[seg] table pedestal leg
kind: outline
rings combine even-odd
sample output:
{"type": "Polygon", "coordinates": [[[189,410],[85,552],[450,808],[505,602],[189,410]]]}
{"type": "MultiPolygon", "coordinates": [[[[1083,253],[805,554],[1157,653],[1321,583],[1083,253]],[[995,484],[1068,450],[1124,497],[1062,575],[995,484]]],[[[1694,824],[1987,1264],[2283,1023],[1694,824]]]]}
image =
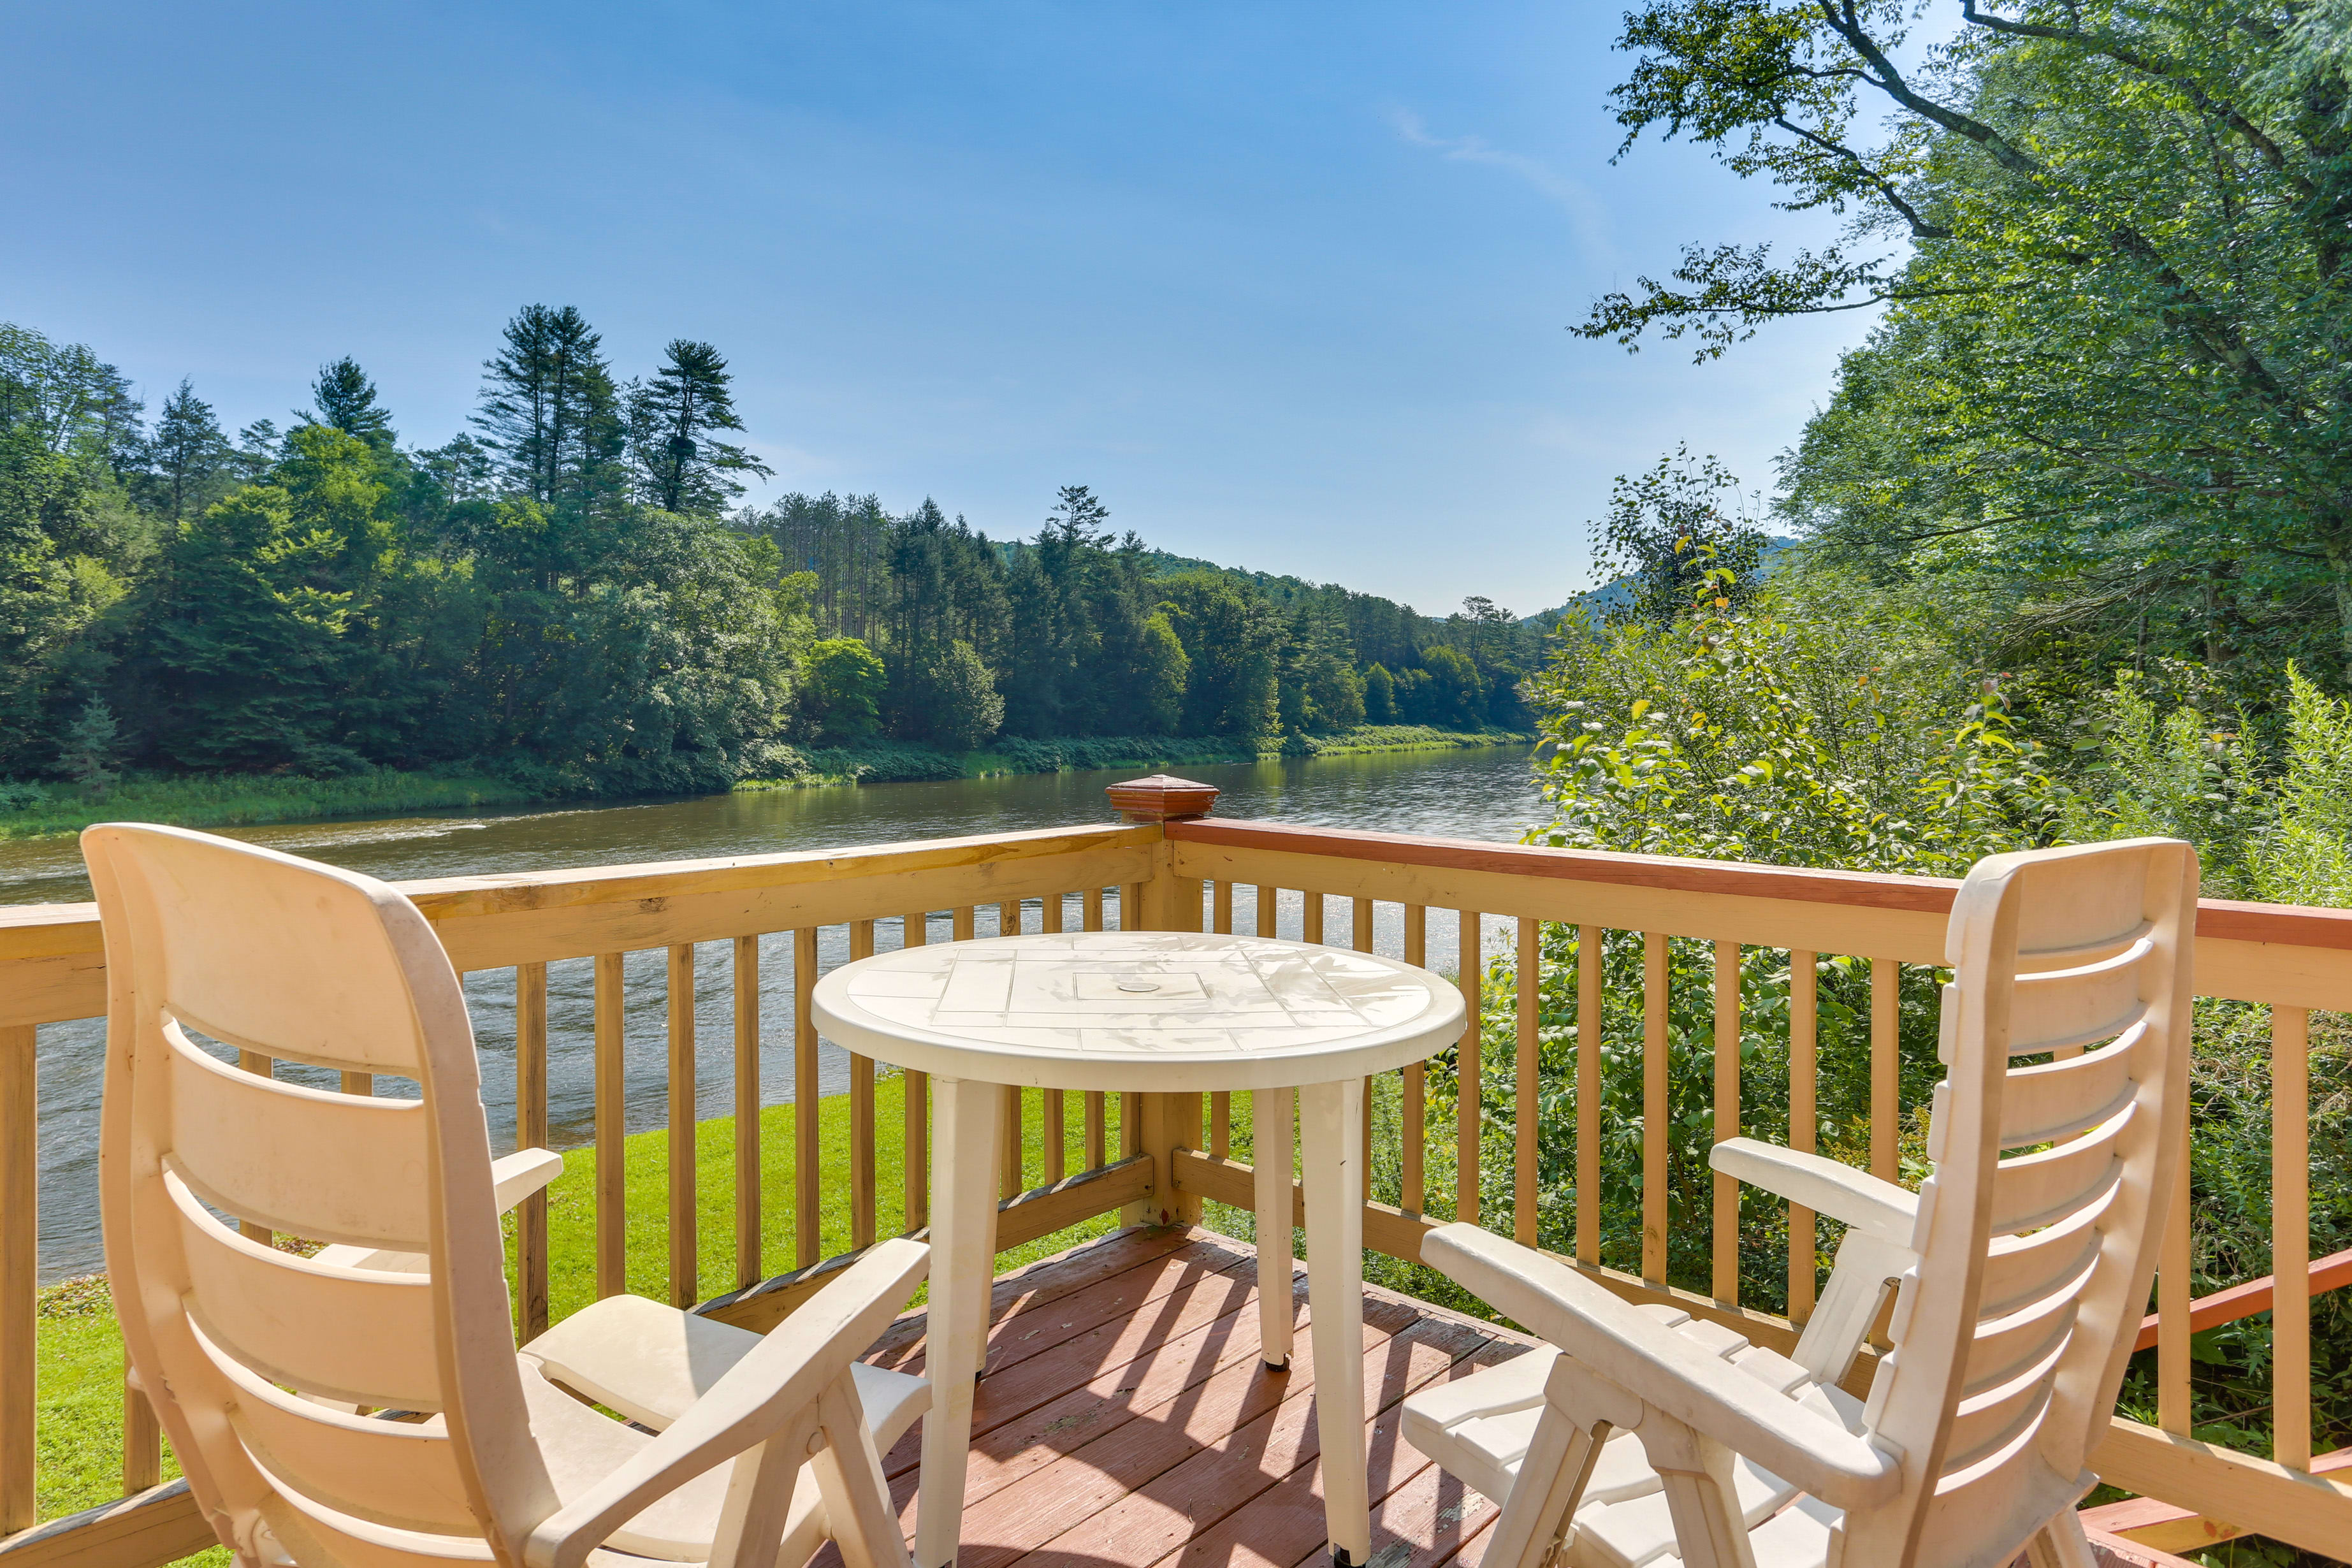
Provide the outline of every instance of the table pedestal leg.
{"type": "Polygon", "coordinates": [[[955,1561],[960,1535],[976,1382],[984,1362],[995,1249],[1001,1093],[996,1085],[934,1077],[935,1147],[926,1363],[932,1401],[924,1419],[915,1562],[919,1568],[949,1568],[955,1561]]]}
{"type": "Polygon", "coordinates": [[[1296,1222],[1292,1172],[1292,1089],[1286,1088],[1258,1089],[1252,1096],[1253,1153],[1262,1352],[1266,1365],[1278,1371],[1287,1368],[1294,1331],[1293,1228],[1296,1222]]]}
{"type": "Polygon", "coordinates": [[[1338,1568],[1362,1568],[1368,1560],[1370,1537],[1362,1348],[1362,1180],[1366,1154],[1362,1129],[1363,1083],[1360,1078],[1306,1087],[1299,1090],[1299,1127],[1302,1153],[1316,1402],[1328,1537],[1338,1568]]]}

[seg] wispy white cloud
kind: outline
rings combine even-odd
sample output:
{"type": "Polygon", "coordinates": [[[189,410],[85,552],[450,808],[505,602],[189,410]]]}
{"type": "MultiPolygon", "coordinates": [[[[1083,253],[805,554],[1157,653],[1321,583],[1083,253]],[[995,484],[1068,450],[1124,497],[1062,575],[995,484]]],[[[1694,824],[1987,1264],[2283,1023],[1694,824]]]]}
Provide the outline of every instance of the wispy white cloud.
{"type": "Polygon", "coordinates": [[[1516,176],[1567,212],[1579,245],[1588,262],[1599,266],[1613,265],[1614,252],[1608,215],[1602,205],[1584,184],[1536,158],[1493,146],[1478,135],[1446,137],[1433,134],[1420,113],[1394,108],[1388,117],[1401,141],[1433,152],[1446,161],[1478,164],[1500,169],[1516,176]]]}

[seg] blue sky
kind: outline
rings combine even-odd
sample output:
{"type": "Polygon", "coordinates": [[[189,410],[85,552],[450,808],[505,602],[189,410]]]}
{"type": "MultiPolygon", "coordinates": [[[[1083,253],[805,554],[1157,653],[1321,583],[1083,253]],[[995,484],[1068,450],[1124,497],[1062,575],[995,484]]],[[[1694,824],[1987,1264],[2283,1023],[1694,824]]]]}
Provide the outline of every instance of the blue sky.
{"type": "Polygon", "coordinates": [[[10,93],[0,97],[1,317],[90,345],[137,380],[152,406],[184,374],[231,426],[297,406],[320,362],[351,353],[376,377],[404,440],[435,445],[462,428],[501,323],[522,303],[577,304],[625,375],[647,370],[672,336],[709,339],[730,357],[751,444],[778,471],[759,491],[876,491],[896,510],[929,496],[996,535],[1034,532],[1061,483],[1092,484],[1122,525],[1174,552],[1346,584],[1442,612],[1474,592],[1530,613],[1586,582],[1586,529],[1612,478],[1686,440],[1758,485],[1828,389],[1838,350],[1866,330],[1856,316],[1779,327],[1710,366],[1665,343],[1634,355],[1567,333],[1595,293],[1670,267],[1683,240],[1819,239],[1826,220],[1784,214],[1690,148],[1646,143],[1613,168],[1614,4],[887,4],[12,7],[10,93]]]}

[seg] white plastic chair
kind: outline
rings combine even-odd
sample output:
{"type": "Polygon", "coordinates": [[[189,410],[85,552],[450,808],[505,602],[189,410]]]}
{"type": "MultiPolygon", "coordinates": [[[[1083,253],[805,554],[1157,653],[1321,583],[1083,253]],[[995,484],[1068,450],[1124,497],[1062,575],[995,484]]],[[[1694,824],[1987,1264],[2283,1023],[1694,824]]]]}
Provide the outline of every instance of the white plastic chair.
{"type": "Polygon", "coordinates": [[[1557,1347],[1405,1402],[1405,1437],[1500,1505],[1486,1568],[1534,1568],[1556,1550],[1566,1568],[2002,1568],[2024,1551],[2039,1568],[2094,1568],[2074,1505],[2095,1481],[2084,1463],[2108,1419],[2150,1289],[2162,1216],[2186,1138],[2190,941],[2198,889],[2194,852],[2173,840],[2147,840],[1992,857],[1972,868],[1950,916],[1940,1051],[1948,1072],[1933,1102],[1928,1152],[1935,1169],[1916,1197],[1859,1173],[1743,1141],[1727,1143],[1717,1165],[1854,1226],[1793,1362],[1749,1346],[1732,1331],[1629,1304],[1566,1263],[1464,1224],[1441,1227],[1424,1239],[1423,1258],[1557,1347]],[[1864,1403],[1832,1386],[1876,1309],[1876,1269],[1905,1254],[1891,1339],[1864,1403]]]}
{"type": "Polygon", "coordinates": [[[526,1191],[548,1156],[492,1163],[470,1026],[458,981],[431,929],[406,898],[373,879],[202,834],[103,824],[81,837],[102,916],[108,961],[109,1037],[100,1154],[105,1253],[129,1355],[209,1521],[247,1568],[280,1563],[374,1568],[474,1562],[557,1568],[651,1558],[753,1568],[802,1561],[829,1535],[852,1568],[909,1568],[877,1457],[928,1403],[927,1384],[855,1363],[926,1275],[929,1249],[908,1239],[882,1243],[765,1338],[631,1296],[599,1301],[517,1352],[503,1268],[499,1170],[526,1191]],[[420,1098],[345,1096],[246,1072],[205,1050],[190,1033],[280,1059],[415,1080],[420,1098]],[[238,1219],[331,1246],[308,1259],[243,1237],[238,1219]]]}

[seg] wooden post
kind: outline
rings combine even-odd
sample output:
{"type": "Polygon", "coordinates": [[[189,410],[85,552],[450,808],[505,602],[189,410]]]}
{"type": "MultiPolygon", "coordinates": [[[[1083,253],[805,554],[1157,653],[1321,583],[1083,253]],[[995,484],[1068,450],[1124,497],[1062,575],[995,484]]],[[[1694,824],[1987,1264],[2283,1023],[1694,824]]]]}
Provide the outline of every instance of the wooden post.
{"type": "MultiPolygon", "coordinates": [[[[875,1111],[876,1068],[872,1058],[851,1052],[850,1062],[852,1116],[852,1247],[862,1250],[876,1240],[876,1142],[875,1111]]],[[[871,957],[875,950],[875,922],[868,919],[850,923],[851,960],[871,957]]]]}
{"type": "Polygon", "coordinates": [[[1482,913],[1465,910],[1458,913],[1458,984],[1464,996],[1467,1016],[1457,1050],[1457,1138],[1454,1217],[1458,1222],[1476,1224],[1480,1215],[1480,1166],[1482,1134],[1480,1097],[1482,984],[1483,980],[1482,913]]]}
{"type": "MultiPolygon", "coordinates": [[[[1150,1200],[1122,1209],[1121,1224],[1198,1224],[1202,1199],[1177,1191],[1173,1182],[1173,1151],[1199,1146],[1201,1140],[1201,1096],[1152,1093],[1140,1096],[1137,1146],[1151,1157],[1154,1186],[1150,1200]]],[[[1203,927],[1203,882],[1174,874],[1172,847],[1164,842],[1155,845],[1151,878],[1122,894],[1121,929],[1199,932],[1203,927]],[[1125,901],[1139,895],[1139,908],[1125,901]]],[[[1106,793],[1113,807],[1129,823],[1154,825],[1207,816],[1220,793],[1215,787],[1160,774],[1108,786],[1106,793]]]]}
{"type": "Polygon", "coordinates": [[[693,1306],[699,1297],[697,1184],[697,1059],[695,990],[695,949],[692,943],[676,943],[667,948],[668,1114],[667,1146],[669,1246],[669,1281],[672,1304],[681,1308],[693,1306]]]}
{"type": "MultiPolygon", "coordinates": [[[[904,1228],[908,1235],[929,1225],[929,1075],[902,1068],[904,1092],[904,1228]]],[[[928,913],[908,914],[902,920],[902,948],[925,946],[928,937],[928,913]]]]}
{"type": "Polygon", "coordinates": [[[1665,1282],[1667,1258],[1669,1126],[1668,938],[1661,933],[1644,932],[1643,1070],[1643,1120],[1642,1171],[1642,1279],[1654,1285],[1665,1282]]]}
{"type": "MultiPolygon", "coordinates": [[[[1741,1036],[1740,943],[1719,940],[1715,943],[1714,1008],[1714,1142],[1720,1142],[1740,1135],[1740,1045],[1741,1036]]],[[[1731,1176],[1717,1171],[1712,1179],[1711,1292],[1717,1300],[1736,1307],[1738,1301],[1739,1184],[1731,1176]]]]}
{"type": "MultiPolygon", "coordinates": [[[[1803,1152],[1815,1152],[1818,1136],[1817,1091],[1818,973],[1816,954],[1809,950],[1792,950],[1790,956],[1790,1101],[1789,1148],[1803,1152]]],[[[1789,1212],[1788,1316],[1801,1325],[1813,1315],[1817,1282],[1815,1213],[1803,1205],[1791,1204],[1789,1212]]]]}
{"type": "Polygon", "coordinates": [[[759,937],[737,936],[733,944],[734,1050],[735,1229],[738,1289],[747,1288],[762,1279],[760,1017],[761,997],[759,937]]]}
{"type": "Polygon", "coordinates": [[[595,1240],[597,1265],[597,1296],[601,1299],[625,1291],[625,1102],[623,1003],[624,954],[614,952],[597,954],[593,961],[593,1032],[594,1037],[595,1240]]]}
{"type": "Polygon", "coordinates": [[[1513,1214],[1515,1239],[1526,1247],[1537,1247],[1538,1239],[1538,1157],[1541,1131],[1538,1123],[1540,1047],[1540,921],[1522,917],[1517,923],[1515,1023],[1516,1028],[1513,1214]]]}
{"type": "MultiPolygon", "coordinates": [[[[516,974],[517,1145],[522,1149],[544,1147],[548,1139],[547,968],[543,962],[518,965],[516,974]]],[[[515,1306],[518,1339],[526,1342],[545,1331],[549,1323],[550,1267],[547,1194],[543,1188],[527,1196],[516,1210],[518,1279],[515,1306]]]]}
{"type": "Polygon", "coordinates": [[[821,1259],[820,1120],[818,1038],[811,1003],[818,968],[818,931],[812,926],[793,931],[795,1190],[795,1268],[808,1268],[821,1259]]]}
{"type": "Polygon", "coordinates": [[[1581,923],[1578,930],[1576,1093],[1576,1256],[1580,1262],[1598,1265],[1600,1247],[1600,1125],[1604,935],[1601,926],[1581,923]]]}
{"type": "Polygon", "coordinates": [[[26,1024],[0,1028],[0,1214],[13,1218],[0,1228],[0,1536],[36,1523],[36,1363],[37,1121],[36,1028],[26,1024]]]}
{"type": "MultiPolygon", "coordinates": [[[[1402,1073],[1402,1166],[1400,1183],[1400,1205],[1406,1212],[1420,1216],[1425,1205],[1425,1102],[1424,1065],[1418,1061],[1408,1064],[1402,1073]]],[[[1404,910],[1404,962],[1416,967],[1426,967],[1426,907],[1408,904],[1404,910]]]]}

